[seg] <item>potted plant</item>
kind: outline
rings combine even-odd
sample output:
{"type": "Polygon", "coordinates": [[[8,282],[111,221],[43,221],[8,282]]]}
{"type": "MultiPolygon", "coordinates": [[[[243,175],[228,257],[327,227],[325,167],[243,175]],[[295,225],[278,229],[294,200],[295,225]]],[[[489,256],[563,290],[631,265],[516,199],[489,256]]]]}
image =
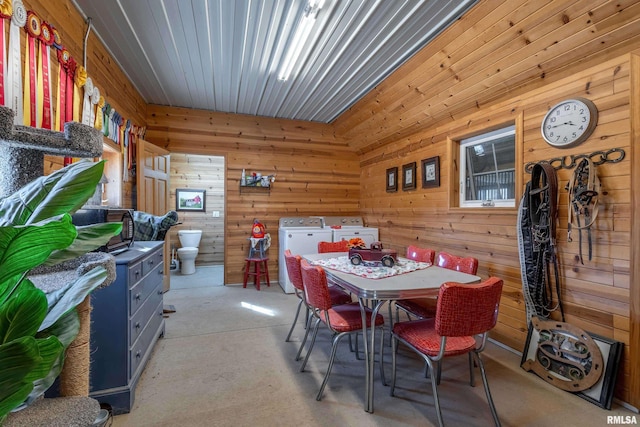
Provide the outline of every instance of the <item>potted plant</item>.
{"type": "Polygon", "coordinates": [[[27,276],[33,268],[42,265],[52,265],[76,258],[98,248],[121,231],[122,223],[108,223],[76,228],[72,223],[71,214],[81,207],[95,191],[103,172],[104,162],[80,161],[44,177],[35,180],[12,195],[0,200],[0,367],[0,426],[8,413],[17,408],[28,405],[48,389],[62,370],[65,350],[79,332],[79,320],[75,308],[88,294],[105,280],[107,273],[103,267],[96,267],[55,292],[47,294],[34,286],[27,276]]]}

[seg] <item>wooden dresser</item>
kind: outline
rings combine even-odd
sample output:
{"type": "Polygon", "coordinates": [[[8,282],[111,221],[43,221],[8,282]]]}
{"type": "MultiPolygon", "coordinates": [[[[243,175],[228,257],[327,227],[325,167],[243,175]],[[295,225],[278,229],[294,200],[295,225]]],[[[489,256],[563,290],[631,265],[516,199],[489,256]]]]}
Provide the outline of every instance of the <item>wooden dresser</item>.
{"type": "Polygon", "coordinates": [[[117,278],[111,285],[92,293],[91,334],[90,396],[102,403],[110,404],[114,414],[128,413],[134,404],[135,388],[155,345],[156,341],[164,335],[163,302],[163,241],[145,241],[134,243],[130,249],[115,256],[117,278]]]}

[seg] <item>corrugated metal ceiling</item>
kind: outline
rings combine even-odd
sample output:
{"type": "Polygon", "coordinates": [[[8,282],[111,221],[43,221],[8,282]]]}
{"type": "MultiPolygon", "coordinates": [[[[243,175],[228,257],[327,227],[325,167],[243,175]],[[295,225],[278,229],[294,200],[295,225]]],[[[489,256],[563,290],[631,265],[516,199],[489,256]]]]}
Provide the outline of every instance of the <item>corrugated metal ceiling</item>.
{"type": "Polygon", "coordinates": [[[331,122],[478,1],[476,0],[325,0],[303,51],[304,61],[298,62],[291,78],[285,81],[276,79],[280,64],[306,6],[306,0],[117,0],[113,1],[73,0],[81,12],[91,19],[92,27],[148,103],[235,113],[323,122],[331,122]]]}

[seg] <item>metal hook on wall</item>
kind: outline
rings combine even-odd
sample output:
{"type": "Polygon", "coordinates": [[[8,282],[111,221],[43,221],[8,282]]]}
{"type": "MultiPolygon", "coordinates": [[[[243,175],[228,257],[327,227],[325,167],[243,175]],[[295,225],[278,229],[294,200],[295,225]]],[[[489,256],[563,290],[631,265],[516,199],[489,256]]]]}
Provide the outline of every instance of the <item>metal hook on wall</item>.
{"type": "Polygon", "coordinates": [[[83,61],[83,66],[86,71],[87,65],[87,42],[89,34],[91,30],[92,24],[92,18],[88,17],[86,23],[87,21],[88,25],[83,44],[83,56],[84,54],[83,61]]]}

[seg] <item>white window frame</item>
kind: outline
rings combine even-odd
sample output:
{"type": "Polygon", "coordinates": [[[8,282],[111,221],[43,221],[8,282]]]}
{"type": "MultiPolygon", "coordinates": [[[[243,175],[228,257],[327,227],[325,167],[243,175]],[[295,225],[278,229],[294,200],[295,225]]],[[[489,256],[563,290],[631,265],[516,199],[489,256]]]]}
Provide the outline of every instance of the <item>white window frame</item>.
{"type": "Polygon", "coordinates": [[[516,153],[516,140],[515,125],[511,125],[498,129],[468,138],[461,139],[459,145],[460,170],[459,171],[459,196],[460,194],[459,206],[463,208],[508,207],[516,207],[516,199],[486,200],[466,200],[465,187],[467,172],[466,148],[471,145],[475,145],[511,135],[513,136],[514,143],[513,148],[515,156],[516,153]]]}

